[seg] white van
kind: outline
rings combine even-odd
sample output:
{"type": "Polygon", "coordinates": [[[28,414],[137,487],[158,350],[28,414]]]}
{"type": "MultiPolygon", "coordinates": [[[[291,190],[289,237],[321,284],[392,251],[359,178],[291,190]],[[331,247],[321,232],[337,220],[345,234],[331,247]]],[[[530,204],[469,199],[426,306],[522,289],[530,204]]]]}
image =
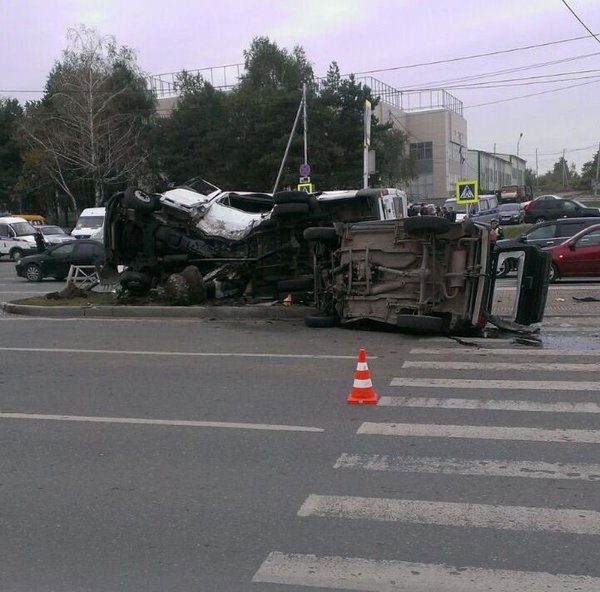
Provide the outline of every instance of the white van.
{"type": "Polygon", "coordinates": [[[11,216],[0,217],[0,256],[7,255],[14,261],[17,261],[24,256],[38,252],[35,239],[36,230],[28,221],[23,218],[11,216]]]}
{"type": "Polygon", "coordinates": [[[105,215],[105,207],[98,207],[94,208],[87,208],[82,211],[79,217],[75,227],[71,232],[71,236],[78,239],[89,238],[103,226],[105,215]]]}

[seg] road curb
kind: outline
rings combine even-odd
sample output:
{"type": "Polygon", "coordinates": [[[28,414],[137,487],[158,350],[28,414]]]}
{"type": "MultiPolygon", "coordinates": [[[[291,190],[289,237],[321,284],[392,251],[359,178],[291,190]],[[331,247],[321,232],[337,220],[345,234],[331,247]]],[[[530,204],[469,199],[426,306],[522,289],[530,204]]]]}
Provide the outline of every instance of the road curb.
{"type": "Polygon", "coordinates": [[[0,308],[7,313],[33,317],[72,318],[179,318],[214,320],[294,320],[303,319],[306,314],[313,313],[314,309],[309,307],[293,306],[275,306],[253,305],[235,307],[231,306],[166,307],[158,306],[83,306],[77,307],[24,305],[7,302],[2,302],[0,308]]]}

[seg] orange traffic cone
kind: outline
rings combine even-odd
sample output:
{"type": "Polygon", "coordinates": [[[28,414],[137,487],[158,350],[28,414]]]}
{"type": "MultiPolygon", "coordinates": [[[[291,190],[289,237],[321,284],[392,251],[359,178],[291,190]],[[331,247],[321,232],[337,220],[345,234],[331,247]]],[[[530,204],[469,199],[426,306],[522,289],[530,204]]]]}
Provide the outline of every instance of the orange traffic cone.
{"type": "Polygon", "coordinates": [[[347,404],[376,404],[378,400],[378,396],[374,390],[366,360],[366,354],[365,349],[361,348],[358,353],[357,366],[354,378],[353,386],[347,400],[347,404]]]}

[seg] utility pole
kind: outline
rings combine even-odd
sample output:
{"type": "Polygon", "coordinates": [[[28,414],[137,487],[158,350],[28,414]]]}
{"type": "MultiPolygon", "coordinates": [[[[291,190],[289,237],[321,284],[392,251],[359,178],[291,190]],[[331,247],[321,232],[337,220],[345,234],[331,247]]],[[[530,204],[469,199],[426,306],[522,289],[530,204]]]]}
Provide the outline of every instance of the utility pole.
{"type": "Polygon", "coordinates": [[[304,163],[306,164],[308,163],[307,140],[307,114],[306,91],[306,82],[303,85],[302,104],[303,102],[303,119],[304,141],[304,163]]]}
{"type": "Polygon", "coordinates": [[[493,156],[493,168],[494,174],[493,183],[494,191],[499,190],[499,185],[497,179],[497,169],[496,148],[496,143],[494,143],[493,156]]]}
{"type": "Polygon", "coordinates": [[[563,189],[566,189],[566,176],[567,178],[566,171],[565,151],[565,149],[563,149],[562,163],[563,167],[562,166],[563,178],[563,189]]]}
{"type": "Polygon", "coordinates": [[[597,162],[596,172],[596,176],[594,188],[594,196],[597,196],[598,188],[600,173],[600,144],[599,142],[598,148],[598,152],[596,156],[597,162]]]}
{"type": "Polygon", "coordinates": [[[536,147],[536,160],[535,179],[535,185],[536,191],[539,191],[538,180],[538,173],[539,175],[538,166],[538,150],[536,147]]]}
{"type": "Polygon", "coordinates": [[[364,128],[363,151],[363,188],[369,188],[369,150],[371,142],[371,116],[372,112],[371,107],[371,103],[369,100],[365,100],[364,111],[364,128]]]}
{"type": "Polygon", "coordinates": [[[460,171],[460,179],[464,181],[463,166],[463,148],[462,137],[462,133],[459,133],[459,145],[460,171]]]}

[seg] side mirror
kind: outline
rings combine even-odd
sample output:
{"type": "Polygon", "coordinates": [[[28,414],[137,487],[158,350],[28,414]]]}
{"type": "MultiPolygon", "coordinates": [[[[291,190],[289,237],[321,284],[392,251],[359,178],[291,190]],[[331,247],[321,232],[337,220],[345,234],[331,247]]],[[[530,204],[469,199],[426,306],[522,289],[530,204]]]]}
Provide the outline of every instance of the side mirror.
{"type": "Polygon", "coordinates": [[[518,238],[519,242],[526,243],[528,239],[527,240],[527,235],[522,235],[518,238]]]}

